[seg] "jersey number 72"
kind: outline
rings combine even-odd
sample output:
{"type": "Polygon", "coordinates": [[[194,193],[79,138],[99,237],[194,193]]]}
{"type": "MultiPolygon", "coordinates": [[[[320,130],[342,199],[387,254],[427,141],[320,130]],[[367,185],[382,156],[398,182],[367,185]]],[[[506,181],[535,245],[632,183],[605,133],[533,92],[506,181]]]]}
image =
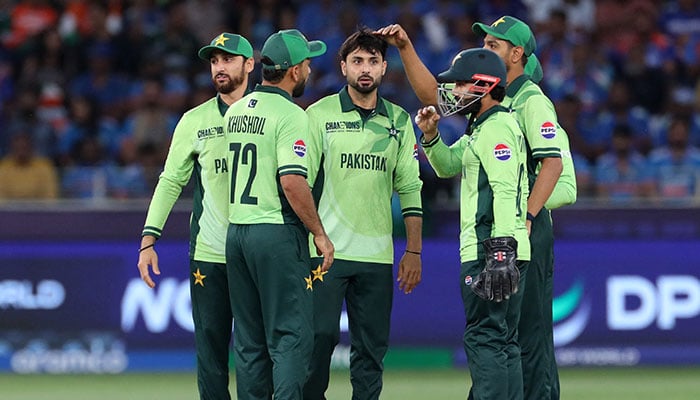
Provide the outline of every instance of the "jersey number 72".
{"type": "Polygon", "coordinates": [[[257,197],[251,195],[251,188],[257,172],[257,149],[254,143],[248,143],[243,146],[241,143],[230,143],[229,149],[233,154],[230,193],[230,204],[236,203],[236,188],[237,176],[239,169],[239,165],[249,165],[249,175],[245,186],[239,200],[241,204],[257,205],[258,201],[257,197]]]}

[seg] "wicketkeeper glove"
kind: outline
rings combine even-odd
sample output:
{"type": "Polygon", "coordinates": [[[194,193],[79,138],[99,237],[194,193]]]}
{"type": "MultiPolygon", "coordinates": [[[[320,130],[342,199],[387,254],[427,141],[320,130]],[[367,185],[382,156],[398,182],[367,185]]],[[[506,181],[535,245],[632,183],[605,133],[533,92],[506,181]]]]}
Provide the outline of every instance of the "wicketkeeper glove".
{"type": "Polygon", "coordinates": [[[509,299],[511,295],[517,292],[520,272],[516,264],[517,248],[517,241],[512,237],[494,237],[482,241],[486,256],[486,265],[482,272],[476,277],[471,286],[472,291],[481,298],[486,300],[498,302],[509,299]]]}

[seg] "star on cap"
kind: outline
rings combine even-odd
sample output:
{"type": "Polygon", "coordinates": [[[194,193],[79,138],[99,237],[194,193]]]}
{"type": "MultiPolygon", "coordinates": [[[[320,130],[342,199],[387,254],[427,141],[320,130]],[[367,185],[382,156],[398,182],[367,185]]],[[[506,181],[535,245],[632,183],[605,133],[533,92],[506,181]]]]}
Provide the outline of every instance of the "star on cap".
{"type": "Polygon", "coordinates": [[[194,275],[195,279],[194,285],[200,284],[203,288],[204,287],[204,283],[203,281],[205,277],[206,279],[206,275],[201,274],[199,267],[194,274],[193,272],[193,277],[194,275]]]}
{"type": "Polygon", "coordinates": [[[225,41],[230,39],[226,37],[225,37],[223,33],[218,37],[216,39],[214,45],[217,46],[225,46],[225,41]]]}
{"type": "Polygon", "coordinates": [[[329,272],[325,271],[322,271],[321,269],[321,265],[319,265],[316,270],[312,270],[313,276],[313,281],[318,280],[319,280],[322,282],[324,281],[323,276],[329,272]]]}
{"type": "Polygon", "coordinates": [[[491,27],[495,27],[501,23],[505,23],[506,22],[504,18],[502,16],[501,18],[492,23],[491,27]]]}

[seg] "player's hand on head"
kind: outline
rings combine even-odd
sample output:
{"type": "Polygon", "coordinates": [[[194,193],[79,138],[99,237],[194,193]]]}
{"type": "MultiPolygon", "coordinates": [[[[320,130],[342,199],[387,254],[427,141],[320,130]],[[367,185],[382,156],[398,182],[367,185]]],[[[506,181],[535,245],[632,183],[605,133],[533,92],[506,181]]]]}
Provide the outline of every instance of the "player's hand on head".
{"type": "Polygon", "coordinates": [[[404,29],[398,24],[391,24],[384,27],[378,29],[373,33],[382,37],[391,45],[395,46],[400,49],[404,47],[409,41],[408,35],[404,29]]]}
{"type": "Polygon", "coordinates": [[[440,116],[437,112],[434,106],[430,105],[418,110],[414,119],[414,121],[418,127],[423,133],[427,141],[432,140],[437,134],[437,129],[439,119],[440,121],[440,116]]]}
{"type": "Polygon", "coordinates": [[[158,257],[156,251],[151,247],[140,252],[137,267],[138,267],[141,279],[151,288],[155,288],[155,283],[150,275],[149,265],[155,275],[160,275],[160,272],[158,264],[158,257]]]}

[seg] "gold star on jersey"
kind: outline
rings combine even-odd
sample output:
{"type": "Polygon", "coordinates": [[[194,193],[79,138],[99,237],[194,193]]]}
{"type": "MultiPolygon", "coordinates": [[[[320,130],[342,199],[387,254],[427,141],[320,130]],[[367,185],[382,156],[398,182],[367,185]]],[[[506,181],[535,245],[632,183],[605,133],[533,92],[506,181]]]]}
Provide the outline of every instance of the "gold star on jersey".
{"type": "Polygon", "coordinates": [[[204,287],[204,283],[203,281],[205,277],[206,279],[206,275],[201,274],[199,267],[193,274],[193,275],[195,278],[194,285],[200,284],[203,288],[204,287]]]}
{"type": "Polygon", "coordinates": [[[322,282],[324,281],[323,276],[329,272],[325,271],[322,271],[321,269],[321,265],[320,265],[314,270],[312,270],[313,277],[313,281],[319,280],[322,282]]]}
{"type": "Polygon", "coordinates": [[[226,37],[222,33],[216,40],[214,44],[216,46],[225,46],[225,41],[230,39],[226,37]]]}
{"type": "Polygon", "coordinates": [[[304,278],[304,279],[306,283],[306,289],[309,290],[313,290],[313,279],[310,274],[309,276],[304,278]]]}

